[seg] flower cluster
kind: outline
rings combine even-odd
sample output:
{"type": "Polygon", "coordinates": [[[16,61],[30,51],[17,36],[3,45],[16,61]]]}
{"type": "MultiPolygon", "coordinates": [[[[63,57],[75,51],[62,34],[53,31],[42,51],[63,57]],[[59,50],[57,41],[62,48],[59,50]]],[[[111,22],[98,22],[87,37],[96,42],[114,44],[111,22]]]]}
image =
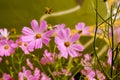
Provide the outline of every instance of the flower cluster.
{"type": "MultiPolygon", "coordinates": [[[[99,68],[93,68],[98,65],[98,64],[94,62],[95,58],[94,57],[91,53],[87,53],[87,54],[83,51],[85,50],[84,46],[80,42],[82,36],[86,35],[87,36],[91,36],[91,34],[88,26],[85,26],[85,23],[81,22],[79,23],[75,26],[76,32],[74,33],[71,32],[70,28],[66,28],[64,24],[59,24],[50,29],[48,29],[49,26],[46,21],[42,20],[39,24],[36,20],[32,20],[31,22],[31,26],[32,28],[27,27],[23,27],[22,32],[22,33],[16,40],[11,38],[10,34],[11,33],[6,30],[8,29],[0,29],[0,66],[4,64],[9,66],[8,70],[4,72],[0,71],[3,73],[0,74],[3,80],[52,80],[77,80],[75,76],[79,73],[81,74],[78,76],[82,78],[80,79],[95,80],[104,80],[107,78],[106,77],[99,68]]],[[[107,60],[109,60],[104,64],[111,66],[111,52],[109,49],[109,52],[107,60]]]]}

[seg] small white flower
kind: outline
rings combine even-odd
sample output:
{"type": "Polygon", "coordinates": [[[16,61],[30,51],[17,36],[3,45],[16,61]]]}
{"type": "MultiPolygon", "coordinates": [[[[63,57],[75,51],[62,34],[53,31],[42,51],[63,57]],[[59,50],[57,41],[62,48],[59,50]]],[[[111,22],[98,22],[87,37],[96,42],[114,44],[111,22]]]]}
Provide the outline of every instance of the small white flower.
{"type": "Polygon", "coordinates": [[[9,33],[7,29],[5,27],[4,29],[0,29],[0,39],[9,39],[9,33]]]}

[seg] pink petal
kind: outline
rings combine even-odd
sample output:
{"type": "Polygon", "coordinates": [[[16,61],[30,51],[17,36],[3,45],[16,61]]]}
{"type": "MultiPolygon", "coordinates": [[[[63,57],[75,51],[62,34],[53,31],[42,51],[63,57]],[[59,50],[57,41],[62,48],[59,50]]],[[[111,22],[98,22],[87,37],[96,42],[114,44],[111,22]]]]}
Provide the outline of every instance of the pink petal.
{"type": "Polygon", "coordinates": [[[22,41],[27,42],[34,40],[34,36],[32,35],[28,36],[24,36],[20,37],[22,38],[22,41]]]}
{"type": "Polygon", "coordinates": [[[44,38],[43,37],[42,42],[47,46],[50,40],[49,38],[44,38]]]}
{"type": "Polygon", "coordinates": [[[40,20],[40,29],[41,33],[47,28],[47,24],[46,21],[42,20],[41,22],[40,20]]]}
{"type": "Polygon", "coordinates": [[[32,71],[34,67],[33,67],[32,63],[31,63],[29,58],[26,59],[27,64],[30,68],[32,71]]]}
{"type": "Polygon", "coordinates": [[[35,48],[35,49],[42,48],[42,40],[40,39],[36,39],[35,48]]]}
{"type": "Polygon", "coordinates": [[[58,37],[56,35],[55,39],[55,43],[59,45],[64,43],[63,40],[62,40],[58,37]]]}
{"type": "Polygon", "coordinates": [[[33,51],[35,46],[35,41],[36,40],[32,41],[28,44],[28,49],[29,51],[33,51]]]}
{"type": "Polygon", "coordinates": [[[85,27],[82,33],[83,34],[90,34],[89,29],[89,27],[85,27]]]}
{"type": "Polygon", "coordinates": [[[79,51],[83,51],[84,49],[84,47],[78,44],[73,44],[72,47],[73,49],[79,51]]]}
{"type": "Polygon", "coordinates": [[[27,27],[25,27],[22,29],[22,33],[25,35],[33,35],[35,33],[32,31],[33,30],[27,27]]]}
{"type": "Polygon", "coordinates": [[[61,56],[67,59],[68,57],[68,53],[65,47],[63,46],[58,46],[58,48],[60,51],[60,56],[61,56]]]}
{"type": "Polygon", "coordinates": [[[80,23],[79,23],[75,26],[76,30],[82,30],[85,26],[86,25],[82,22],[80,23]]]}
{"type": "Polygon", "coordinates": [[[79,34],[75,34],[72,36],[71,37],[70,41],[72,42],[76,42],[80,37],[80,35],[79,34]]]}
{"type": "Polygon", "coordinates": [[[50,31],[45,32],[43,36],[45,37],[49,37],[53,34],[54,30],[50,30],[50,31]]]}
{"type": "Polygon", "coordinates": [[[39,26],[37,21],[36,20],[32,20],[31,23],[32,28],[34,31],[38,31],[39,29],[39,27],[37,26],[39,26]]]}
{"type": "Polygon", "coordinates": [[[63,29],[60,31],[59,31],[57,35],[62,39],[65,40],[69,38],[70,34],[70,29],[68,27],[67,29],[63,29]]]}
{"type": "Polygon", "coordinates": [[[47,63],[46,59],[43,57],[42,57],[40,61],[42,63],[40,64],[46,65],[47,63]]]}
{"type": "Polygon", "coordinates": [[[19,78],[19,80],[24,80],[24,76],[22,72],[19,72],[18,76],[19,78]]]}
{"type": "Polygon", "coordinates": [[[71,49],[67,49],[68,52],[71,57],[77,57],[79,55],[74,51],[76,50],[71,49]]]}

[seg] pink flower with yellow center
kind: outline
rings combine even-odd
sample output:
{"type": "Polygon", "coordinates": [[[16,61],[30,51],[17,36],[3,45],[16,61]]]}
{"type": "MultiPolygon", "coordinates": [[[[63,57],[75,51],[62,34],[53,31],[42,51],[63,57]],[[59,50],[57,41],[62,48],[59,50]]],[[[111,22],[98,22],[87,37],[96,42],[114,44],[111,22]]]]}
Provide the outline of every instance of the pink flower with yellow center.
{"type": "Polygon", "coordinates": [[[70,35],[70,29],[68,28],[65,29],[63,29],[60,31],[59,32],[55,38],[55,42],[57,45],[57,47],[60,51],[60,55],[65,58],[68,58],[68,54],[72,57],[76,57],[80,56],[80,53],[79,52],[83,51],[84,48],[82,48],[84,47],[79,44],[76,44],[76,41],[80,38],[79,34],[75,34],[71,36],[70,35]]]}
{"type": "Polygon", "coordinates": [[[15,43],[11,40],[7,41],[9,40],[4,40],[0,41],[0,56],[9,56],[14,53],[16,47],[15,43]]]}
{"type": "Polygon", "coordinates": [[[42,48],[43,44],[42,43],[46,44],[44,45],[48,45],[48,44],[50,40],[50,36],[52,35],[53,31],[54,30],[51,30],[47,31],[47,25],[46,21],[40,21],[40,26],[36,20],[32,20],[31,23],[32,29],[28,28],[29,27],[24,27],[22,30],[23,35],[22,36],[22,41],[24,42],[28,42],[28,48],[30,51],[34,51],[32,50],[42,48]]]}
{"type": "Polygon", "coordinates": [[[17,46],[21,48],[24,53],[25,54],[29,54],[28,46],[28,42],[24,42],[21,40],[21,36],[20,38],[16,40],[16,42],[17,46]]]}
{"type": "Polygon", "coordinates": [[[79,33],[83,33],[81,34],[86,35],[90,34],[89,29],[89,27],[88,26],[84,26],[86,25],[82,22],[80,23],[78,23],[75,27],[78,32],[79,33]]]}

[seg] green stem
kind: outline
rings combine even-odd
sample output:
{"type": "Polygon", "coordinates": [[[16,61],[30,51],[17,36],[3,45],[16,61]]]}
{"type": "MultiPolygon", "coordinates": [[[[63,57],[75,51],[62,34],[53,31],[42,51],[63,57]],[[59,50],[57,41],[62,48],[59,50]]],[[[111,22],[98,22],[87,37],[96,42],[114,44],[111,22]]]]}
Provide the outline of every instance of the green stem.
{"type": "Polygon", "coordinates": [[[16,73],[18,72],[15,66],[14,62],[13,58],[14,60],[14,55],[15,54],[11,55],[12,61],[12,66],[16,73]]]}
{"type": "MultiPolygon", "coordinates": [[[[110,21],[108,20],[110,19],[114,16],[120,12],[118,9],[118,13],[112,14],[113,15],[104,20],[106,21],[110,21]]],[[[98,26],[102,25],[104,22],[105,21],[102,22],[98,25],[98,26]]]]}
{"type": "Polygon", "coordinates": [[[71,56],[68,63],[68,64],[67,68],[68,66],[67,70],[66,75],[70,72],[71,68],[71,66],[73,58],[71,56]]]}
{"type": "Polygon", "coordinates": [[[57,80],[56,79],[52,73],[52,72],[49,66],[48,65],[48,70],[53,79],[53,80],[57,80]]]}
{"type": "Polygon", "coordinates": [[[42,70],[42,72],[46,73],[41,64],[39,60],[36,56],[34,56],[35,60],[39,65],[41,70],[42,70]]]}
{"type": "MultiPolygon", "coordinates": [[[[101,64],[96,52],[96,48],[95,50],[96,46],[96,38],[98,27],[98,16],[97,12],[96,13],[96,27],[94,37],[94,44],[93,42],[94,53],[96,57],[100,67],[103,72],[108,79],[110,79],[110,77],[108,76],[103,68],[103,66],[101,64]]],[[[98,0],[96,0],[96,11],[97,11],[98,7],[98,0]]]]}
{"type": "Polygon", "coordinates": [[[79,72],[80,72],[81,68],[81,64],[78,64],[76,67],[76,69],[72,75],[69,79],[70,80],[79,72]]]}
{"type": "MultiPolygon", "coordinates": [[[[113,72],[114,60],[113,61],[114,57],[114,34],[113,25],[113,21],[111,16],[111,29],[112,39],[112,43],[111,47],[112,51],[112,60],[111,65],[112,63],[111,68],[111,77],[112,79],[113,72]]],[[[112,13],[113,9],[111,5],[111,7],[111,15],[112,17],[112,13]]]]}

